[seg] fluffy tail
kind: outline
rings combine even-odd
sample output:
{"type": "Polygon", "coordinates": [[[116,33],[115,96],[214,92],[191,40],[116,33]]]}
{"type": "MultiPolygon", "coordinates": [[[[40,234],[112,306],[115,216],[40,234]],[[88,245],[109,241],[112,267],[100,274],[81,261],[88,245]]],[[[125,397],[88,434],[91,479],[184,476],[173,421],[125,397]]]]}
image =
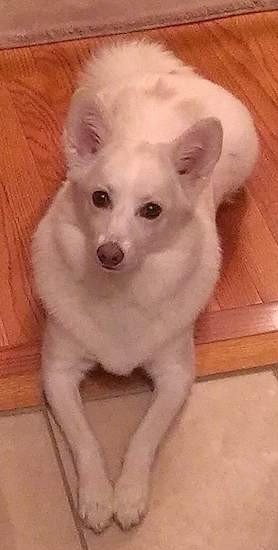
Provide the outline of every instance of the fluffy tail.
{"type": "Polygon", "coordinates": [[[92,88],[96,91],[110,85],[119,80],[124,80],[127,82],[131,78],[137,75],[149,73],[167,72],[184,69],[184,64],[173,53],[165,50],[161,44],[140,40],[135,41],[119,42],[113,45],[104,47],[90,58],[80,80],[80,85],[92,88]]]}

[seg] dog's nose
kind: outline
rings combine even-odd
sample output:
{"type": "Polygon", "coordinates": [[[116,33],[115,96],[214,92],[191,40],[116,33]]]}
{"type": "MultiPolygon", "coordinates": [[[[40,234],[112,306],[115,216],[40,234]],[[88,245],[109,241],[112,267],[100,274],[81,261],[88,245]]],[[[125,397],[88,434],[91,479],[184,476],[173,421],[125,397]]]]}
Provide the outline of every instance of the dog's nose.
{"type": "Polygon", "coordinates": [[[102,265],[107,268],[113,268],[119,265],[122,261],[124,257],[124,253],[116,242],[110,241],[100,246],[97,250],[97,255],[102,265]]]}

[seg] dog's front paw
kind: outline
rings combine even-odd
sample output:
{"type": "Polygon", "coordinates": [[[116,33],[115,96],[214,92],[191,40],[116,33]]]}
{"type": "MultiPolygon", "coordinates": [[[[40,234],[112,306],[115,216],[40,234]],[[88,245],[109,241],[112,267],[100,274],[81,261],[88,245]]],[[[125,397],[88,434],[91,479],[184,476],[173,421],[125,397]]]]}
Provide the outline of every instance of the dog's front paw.
{"type": "Polygon", "coordinates": [[[106,479],[101,480],[93,480],[88,483],[82,483],[79,488],[79,513],[86,526],[92,529],[97,533],[101,532],[110,525],[113,517],[113,489],[111,483],[106,479]]]}
{"type": "Polygon", "coordinates": [[[149,488],[148,476],[140,479],[134,475],[133,478],[128,478],[124,476],[121,476],[115,488],[114,499],[114,515],[115,519],[124,530],[126,530],[140,523],[147,511],[149,488]]]}

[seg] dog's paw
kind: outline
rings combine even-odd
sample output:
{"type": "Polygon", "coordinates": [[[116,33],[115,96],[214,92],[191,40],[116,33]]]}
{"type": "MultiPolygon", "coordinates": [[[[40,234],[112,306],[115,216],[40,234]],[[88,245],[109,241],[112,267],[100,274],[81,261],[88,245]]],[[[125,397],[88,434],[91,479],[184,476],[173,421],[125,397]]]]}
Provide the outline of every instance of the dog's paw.
{"type": "Polygon", "coordinates": [[[79,514],[86,526],[92,529],[97,533],[101,533],[104,529],[110,525],[113,517],[113,489],[111,483],[106,479],[101,482],[94,480],[94,482],[80,485],[78,502],[79,506],[79,514]]]}
{"type": "Polygon", "coordinates": [[[144,479],[144,481],[134,478],[130,480],[124,478],[124,475],[118,482],[115,488],[114,497],[114,515],[115,519],[122,529],[127,530],[140,523],[146,514],[147,510],[149,489],[148,484],[148,480],[144,479]]]}

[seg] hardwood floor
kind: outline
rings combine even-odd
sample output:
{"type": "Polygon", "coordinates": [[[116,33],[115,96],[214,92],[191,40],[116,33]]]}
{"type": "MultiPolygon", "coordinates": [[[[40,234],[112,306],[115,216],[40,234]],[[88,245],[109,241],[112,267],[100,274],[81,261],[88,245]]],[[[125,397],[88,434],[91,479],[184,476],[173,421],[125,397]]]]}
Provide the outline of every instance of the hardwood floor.
{"type": "MultiPolygon", "coordinates": [[[[277,136],[278,118],[277,104],[278,76],[278,13],[271,12],[139,33],[135,36],[146,35],[162,41],[187,63],[193,65],[204,75],[234,92],[252,111],[261,139],[261,157],[256,170],[246,189],[233,202],[222,207],[218,215],[218,223],[223,249],[223,266],[221,279],[206,312],[201,317],[196,330],[198,374],[204,375],[272,364],[278,361],[278,144],[277,136]]],[[[39,404],[41,400],[39,378],[39,346],[43,312],[34,295],[30,265],[30,240],[35,227],[64,176],[65,169],[60,141],[63,123],[78,71],[91,50],[100,44],[114,41],[115,36],[4,51],[0,52],[0,296],[0,410],[39,404]]],[[[92,396],[140,390],[145,383],[139,375],[125,382],[101,374],[87,384],[87,394],[92,396]]]]}

